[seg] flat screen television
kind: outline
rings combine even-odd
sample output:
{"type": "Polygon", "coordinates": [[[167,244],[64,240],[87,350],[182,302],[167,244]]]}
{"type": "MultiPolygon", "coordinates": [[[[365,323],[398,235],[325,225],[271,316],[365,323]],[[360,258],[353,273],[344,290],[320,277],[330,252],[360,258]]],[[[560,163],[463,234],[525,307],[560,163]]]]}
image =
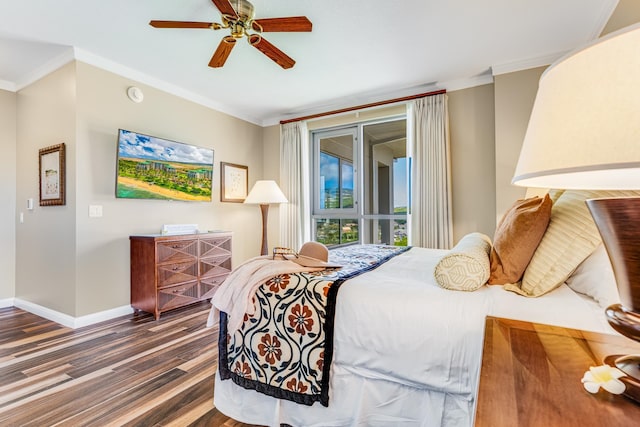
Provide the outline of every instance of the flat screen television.
{"type": "Polygon", "coordinates": [[[116,198],[153,199],[208,202],[212,200],[212,183],[214,160],[214,150],[120,129],[118,133],[116,198]]]}

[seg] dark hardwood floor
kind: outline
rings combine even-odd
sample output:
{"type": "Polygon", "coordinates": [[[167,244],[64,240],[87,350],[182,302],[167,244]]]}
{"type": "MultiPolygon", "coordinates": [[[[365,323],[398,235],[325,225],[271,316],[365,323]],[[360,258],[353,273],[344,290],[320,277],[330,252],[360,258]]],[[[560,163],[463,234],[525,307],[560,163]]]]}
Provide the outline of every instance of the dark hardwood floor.
{"type": "Polygon", "coordinates": [[[215,426],[248,427],[223,415],[213,405],[214,381],[217,362],[217,329],[205,327],[209,303],[199,304],[165,313],[156,322],[150,314],[140,313],[73,330],[16,308],[0,308],[0,426],[215,426]]]}

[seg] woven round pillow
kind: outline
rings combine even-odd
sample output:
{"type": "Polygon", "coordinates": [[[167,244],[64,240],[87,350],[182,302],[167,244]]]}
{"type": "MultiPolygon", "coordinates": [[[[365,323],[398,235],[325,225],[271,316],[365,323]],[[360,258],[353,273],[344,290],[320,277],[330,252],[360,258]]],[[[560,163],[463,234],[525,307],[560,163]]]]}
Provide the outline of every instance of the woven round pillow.
{"type": "Polygon", "coordinates": [[[434,270],[434,274],[437,284],[445,289],[465,291],[473,291],[481,287],[486,284],[490,274],[490,265],[489,256],[491,248],[491,241],[489,237],[481,233],[474,232],[466,235],[439,261],[434,270]]]}

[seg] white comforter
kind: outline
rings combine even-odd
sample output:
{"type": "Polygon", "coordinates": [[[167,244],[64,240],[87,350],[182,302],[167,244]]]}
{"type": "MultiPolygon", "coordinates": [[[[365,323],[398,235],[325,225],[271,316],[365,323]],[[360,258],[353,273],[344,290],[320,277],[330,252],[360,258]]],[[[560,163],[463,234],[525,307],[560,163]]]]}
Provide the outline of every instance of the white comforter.
{"type": "Polygon", "coordinates": [[[215,404],[222,412],[241,421],[259,424],[288,423],[295,426],[408,425],[472,425],[474,401],[479,376],[485,319],[487,315],[525,320],[608,333],[614,333],[607,323],[602,310],[564,285],[544,297],[530,299],[505,291],[501,287],[485,286],[474,292],[451,291],[438,287],[433,277],[434,266],[446,251],[415,248],[392,259],[373,271],[356,277],[343,284],[338,295],[335,319],[334,345],[329,408],[316,405],[308,407],[268,397],[236,386],[230,381],[216,381],[215,404]]]}

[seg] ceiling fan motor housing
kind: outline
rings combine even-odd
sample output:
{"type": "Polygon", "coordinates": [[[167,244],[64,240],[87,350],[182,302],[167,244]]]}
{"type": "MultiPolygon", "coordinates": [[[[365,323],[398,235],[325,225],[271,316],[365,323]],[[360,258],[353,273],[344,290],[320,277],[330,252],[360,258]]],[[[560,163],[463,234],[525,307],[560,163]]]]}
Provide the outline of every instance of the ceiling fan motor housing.
{"type": "Polygon", "coordinates": [[[249,1],[245,0],[232,0],[232,5],[238,16],[240,20],[246,22],[247,24],[251,23],[249,21],[253,20],[254,16],[254,7],[249,1]]]}

